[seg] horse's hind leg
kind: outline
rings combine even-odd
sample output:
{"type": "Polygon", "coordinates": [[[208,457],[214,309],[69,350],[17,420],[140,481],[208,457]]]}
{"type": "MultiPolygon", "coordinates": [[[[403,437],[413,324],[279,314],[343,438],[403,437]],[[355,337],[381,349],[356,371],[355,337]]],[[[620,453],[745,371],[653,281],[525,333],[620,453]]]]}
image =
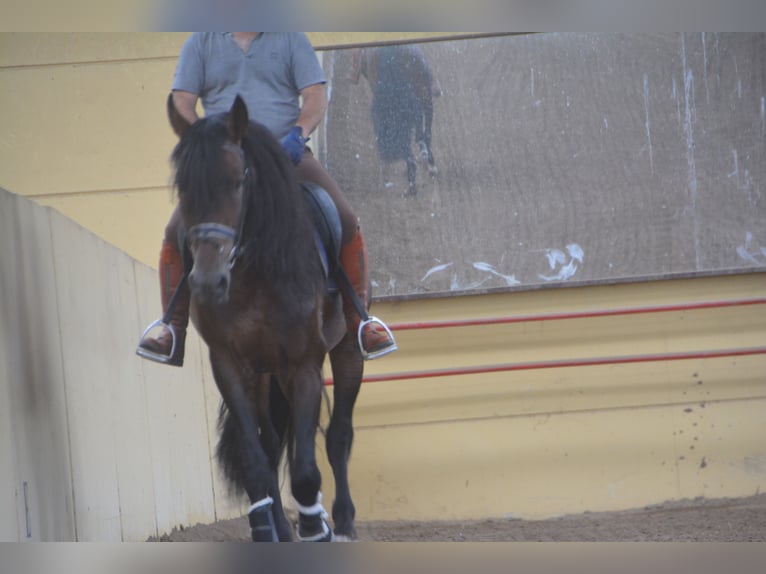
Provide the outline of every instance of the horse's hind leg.
{"type": "Polygon", "coordinates": [[[330,464],[334,473],[335,485],[335,498],[332,509],[335,536],[339,539],[356,539],[356,533],[354,525],[355,509],[351,496],[348,478],[348,466],[353,440],[353,410],[360,387],[363,373],[363,361],[353,336],[348,334],[330,354],[334,383],[334,393],[333,410],[329,426],[326,433],[326,447],[330,464]]]}
{"type": "Polygon", "coordinates": [[[226,475],[236,486],[245,490],[252,505],[248,513],[253,541],[279,541],[273,510],[273,499],[268,495],[273,486],[273,479],[270,471],[268,458],[260,442],[256,412],[244,387],[244,381],[233,362],[216,357],[211,352],[211,363],[216,383],[228,410],[224,421],[218,453],[226,475]]]}

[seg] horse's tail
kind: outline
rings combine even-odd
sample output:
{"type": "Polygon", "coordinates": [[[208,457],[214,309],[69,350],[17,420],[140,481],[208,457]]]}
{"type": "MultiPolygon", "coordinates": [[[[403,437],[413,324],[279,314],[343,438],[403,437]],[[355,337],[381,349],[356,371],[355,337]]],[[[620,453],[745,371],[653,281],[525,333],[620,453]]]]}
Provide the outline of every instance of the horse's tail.
{"type": "MultiPolygon", "coordinates": [[[[238,496],[244,496],[246,480],[243,462],[248,458],[245,449],[244,438],[238,423],[222,401],[219,414],[218,425],[220,437],[216,449],[216,456],[224,476],[228,483],[231,495],[238,496]]],[[[271,377],[270,400],[271,421],[276,432],[275,439],[271,445],[263,444],[268,456],[272,468],[276,468],[285,446],[292,444],[289,404],[280,389],[275,377],[271,377]]],[[[266,433],[262,433],[262,439],[266,433]]]]}
{"type": "Polygon", "coordinates": [[[242,496],[245,492],[245,478],[242,462],[243,440],[237,423],[222,400],[218,418],[219,438],[216,451],[217,459],[224,476],[229,486],[230,495],[242,496]]]}

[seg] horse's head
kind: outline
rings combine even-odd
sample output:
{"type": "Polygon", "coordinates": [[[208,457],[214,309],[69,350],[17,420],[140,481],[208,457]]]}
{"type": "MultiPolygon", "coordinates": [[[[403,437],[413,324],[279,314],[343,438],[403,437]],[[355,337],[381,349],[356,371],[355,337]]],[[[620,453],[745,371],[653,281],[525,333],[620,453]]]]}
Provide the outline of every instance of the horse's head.
{"type": "Polygon", "coordinates": [[[171,125],[180,138],[172,156],[181,215],[194,265],[189,276],[189,286],[193,295],[205,304],[222,304],[228,301],[232,267],[238,255],[247,205],[247,180],[249,172],[241,145],[249,124],[247,109],[241,98],[237,97],[229,114],[204,118],[191,125],[176,109],[171,95],[168,100],[168,113],[171,125]]]}

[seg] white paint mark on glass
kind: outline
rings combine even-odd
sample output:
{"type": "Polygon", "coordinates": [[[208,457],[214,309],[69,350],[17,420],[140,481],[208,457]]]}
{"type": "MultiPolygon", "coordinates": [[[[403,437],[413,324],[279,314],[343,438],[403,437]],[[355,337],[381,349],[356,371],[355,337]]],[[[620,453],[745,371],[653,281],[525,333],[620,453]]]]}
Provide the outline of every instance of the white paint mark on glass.
{"type": "Polygon", "coordinates": [[[568,257],[560,249],[546,249],[546,255],[550,269],[559,271],[554,275],[547,275],[539,274],[538,277],[545,281],[561,281],[566,280],[574,276],[578,269],[584,258],[584,252],[578,244],[573,243],[566,246],[566,250],[570,256],[568,257]]]}
{"type": "Polygon", "coordinates": [[[740,188],[739,173],[738,154],[736,149],[733,149],[732,151],[734,170],[728,174],[728,178],[736,177],[736,182],[737,188],[740,188]]]}
{"type": "Polygon", "coordinates": [[[682,60],[684,77],[685,127],[687,146],[687,164],[688,168],[687,181],[690,194],[691,208],[694,226],[695,265],[695,269],[700,269],[699,228],[699,220],[697,210],[697,196],[698,192],[694,148],[693,118],[694,112],[694,82],[692,70],[687,68],[687,64],[685,40],[685,34],[682,33],[682,60]]]}
{"type": "Polygon", "coordinates": [[[574,243],[566,246],[567,251],[573,259],[575,259],[582,263],[584,258],[584,252],[578,244],[574,243]]]}
{"type": "Polygon", "coordinates": [[[565,254],[561,251],[557,249],[547,249],[546,252],[546,256],[548,260],[549,265],[552,270],[558,265],[564,264],[566,262],[566,258],[565,254]]]}
{"type": "Polygon", "coordinates": [[[643,82],[643,86],[645,110],[645,125],[647,137],[647,142],[649,150],[650,168],[652,175],[654,175],[653,156],[649,110],[649,88],[648,75],[644,73],[643,82]]]}
{"type": "Polygon", "coordinates": [[[766,248],[754,245],[755,241],[752,233],[748,231],[745,235],[745,243],[737,247],[736,251],[739,257],[749,263],[758,266],[762,266],[766,265],[766,248]],[[759,260],[762,256],[763,261],[759,260]]]}
{"type": "Polygon", "coordinates": [[[484,262],[473,262],[473,267],[478,270],[490,273],[496,276],[501,278],[505,281],[508,286],[511,286],[520,284],[520,281],[517,280],[514,275],[508,275],[501,273],[492,265],[488,263],[484,262]]]}
{"type": "Polygon", "coordinates": [[[708,66],[707,61],[706,40],[706,36],[705,32],[701,32],[701,36],[703,51],[703,79],[705,88],[706,96],[706,102],[709,106],[710,102],[708,83],[708,66]]]}
{"type": "Polygon", "coordinates": [[[449,263],[443,264],[435,266],[428,270],[425,275],[421,279],[421,283],[427,279],[431,276],[435,274],[445,270],[452,266],[454,264],[451,262],[449,263]]]}

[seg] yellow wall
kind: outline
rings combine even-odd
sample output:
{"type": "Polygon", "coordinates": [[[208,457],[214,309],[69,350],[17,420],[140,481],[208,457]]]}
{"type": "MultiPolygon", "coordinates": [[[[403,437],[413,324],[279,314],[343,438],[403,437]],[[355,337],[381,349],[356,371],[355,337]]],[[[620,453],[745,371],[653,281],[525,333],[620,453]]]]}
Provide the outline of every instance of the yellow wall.
{"type": "MultiPolygon", "coordinates": [[[[381,519],[456,519],[516,516],[535,519],[578,512],[636,508],[670,499],[736,497],[760,492],[766,481],[766,354],[752,356],[548,369],[370,383],[363,388],[356,416],[356,440],[351,475],[359,516],[381,519]]],[[[687,353],[766,346],[766,305],[424,331],[402,331],[396,336],[402,349],[389,359],[368,363],[367,374],[542,361],[619,357],[643,354],[687,353]]],[[[373,311],[391,321],[439,320],[560,313],[766,297],[766,273],[748,275],[575,288],[377,304],[373,311]]]]}
{"type": "MultiPolygon", "coordinates": [[[[173,207],[169,183],[168,157],[176,140],[165,119],[165,99],[171,85],[176,59],[187,33],[0,33],[0,116],[4,130],[0,137],[0,186],[53,207],[146,264],[155,266],[163,231],[173,207]]],[[[419,37],[440,37],[443,33],[309,33],[316,48],[374,41],[391,41],[419,37]]]]}

